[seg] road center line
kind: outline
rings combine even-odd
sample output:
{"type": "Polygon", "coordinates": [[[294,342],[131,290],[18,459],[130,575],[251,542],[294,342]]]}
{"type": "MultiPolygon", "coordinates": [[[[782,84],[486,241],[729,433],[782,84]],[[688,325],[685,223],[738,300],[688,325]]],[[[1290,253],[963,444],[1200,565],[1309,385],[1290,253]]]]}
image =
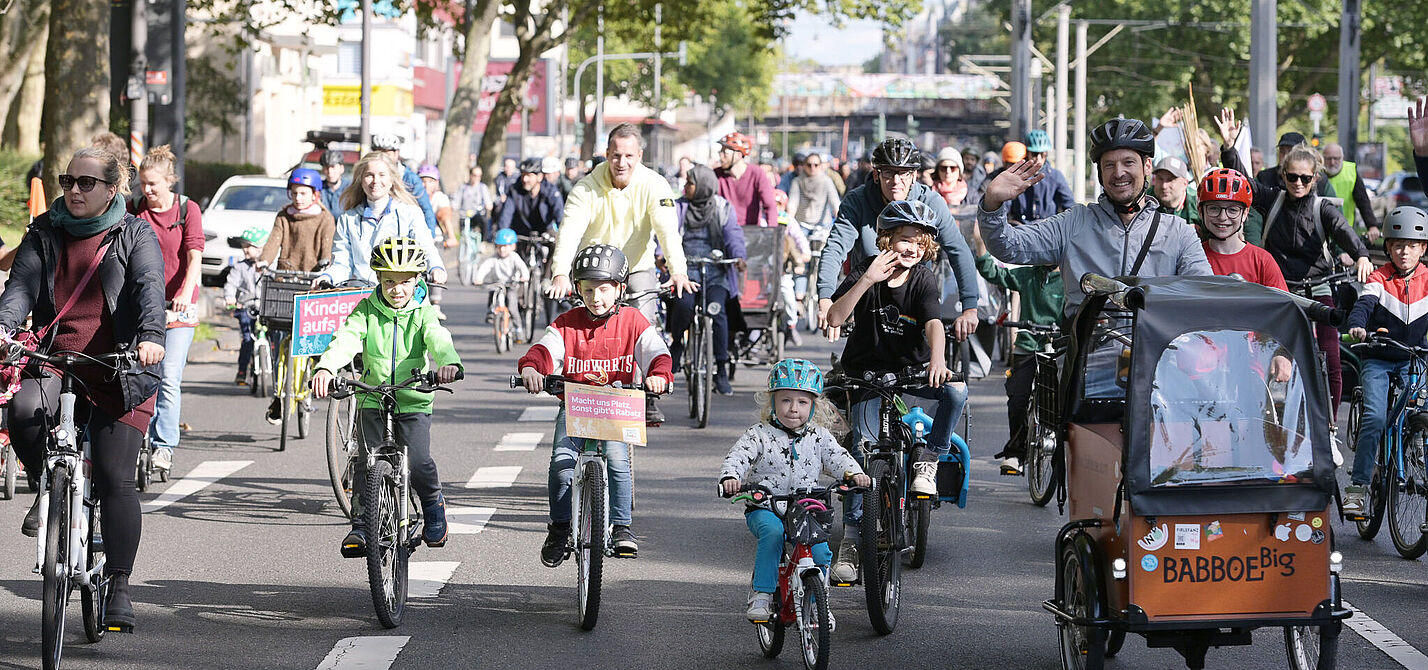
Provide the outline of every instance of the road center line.
{"type": "Polygon", "coordinates": [[[559,406],[551,405],[539,405],[525,408],[517,420],[521,422],[553,422],[559,412],[559,406]]]}
{"type": "Polygon", "coordinates": [[[316,670],[387,670],[393,664],[401,650],[409,640],[410,636],[363,636],[346,638],[338,641],[316,670]]]}
{"type": "Polygon", "coordinates": [[[154,512],[195,493],[253,463],[250,459],[243,461],[208,461],[198,464],[188,475],[176,482],[153,500],[143,503],[142,512],[154,512]]]}
{"type": "Polygon", "coordinates": [[[514,432],[505,434],[494,447],[494,451],[532,451],[544,440],[544,432],[514,432]]]}
{"type": "Polygon", "coordinates": [[[477,469],[473,476],[465,486],[470,489],[495,488],[503,488],[512,486],[522,470],[522,466],[488,466],[477,469]]]}
{"type": "Polygon", "coordinates": [[[1353,611],[1354,616],[1344,621],[1346,625],[1387,655],[1407,670],[1428,670],[1428,657],[1378,622],[1368,616],[1346,601],[1340,601],[1344,607],[1353,611]]]}
{"type": "Polygon", "coordinates": [[[408,598],[433,598],[439,595],[440,591],[449,580],[460,563],[456,561],[433,561],[429,562],[410,562],[408,568],[408,598]]]}

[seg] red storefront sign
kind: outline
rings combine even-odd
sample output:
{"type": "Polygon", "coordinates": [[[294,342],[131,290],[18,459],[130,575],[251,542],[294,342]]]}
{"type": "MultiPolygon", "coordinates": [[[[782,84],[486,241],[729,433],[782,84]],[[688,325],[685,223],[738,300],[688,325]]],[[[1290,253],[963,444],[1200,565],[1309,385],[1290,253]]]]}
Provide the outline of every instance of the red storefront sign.
{"type": "MultiPolygon", "coordinates": [[[[533,66],[531,75],[527,82],[525,98],[528,104],[530,126],[527,132],[538,134],[549,134],[547,120],[549,104],[546,94],[548,88],[546,83],[548,60],[538,60],[533,66]]],[[[482,88],[477,117],[472,130],[478,133],[484,132],[491,112],[495,105],[498,96],[505,86],[508,76],[514,65],[512,60],[488,61],[482,88]]],[[[507,127],[507,133],[518,133],[520,129],[521,115],[518,109],[513,115],[507,127]]],[[[457,77],[460,77],[460,65],[457,64],[457,77]]]]}

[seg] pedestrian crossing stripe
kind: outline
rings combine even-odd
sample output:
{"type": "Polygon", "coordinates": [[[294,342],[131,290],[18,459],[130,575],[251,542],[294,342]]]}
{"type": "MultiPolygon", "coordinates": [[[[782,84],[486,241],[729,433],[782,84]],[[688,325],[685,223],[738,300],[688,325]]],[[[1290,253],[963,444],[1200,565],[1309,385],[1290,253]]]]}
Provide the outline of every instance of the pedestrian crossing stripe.
{"type": "Polygon", "coordinates": [[[387,670],[394,662],[406,643],[410,640],[410,636],[361,636],[345,638],[339,641],[315,670],[387,670]]]}
{"type": "Polygon", "coordinates": [[[460,563],[456,561],[426,561],[422,562],[410,562],[408,566],[408,598],[433,598],[439,595],[440,591],[451,578],[460,563]]]}
{"type": "Polygon", "coordinates": [[[544,432],[517,432],[515,433],[508,433],[501,438],[495,447],[493,451],[532,451],[544,440],[544,432]]]}
{"type": "Polygon", "coordinates": [[[497,509],[490,507],[449,507],[446,511],[449,534],[473,534],[480,533],[489,522],[497,509]]]}
{"type": "Polygon", "coordinates": [[[553,422],[559,411],[559,407],[550,405],[526,407],[517,420],[520,422],[553,422]]]}
{"type": "Polygon", "coordinates": [[[503,488],[512,486],[522,470],[522,466],[489,466],[479,468],[465,486],[469,489],[503,488]]]}

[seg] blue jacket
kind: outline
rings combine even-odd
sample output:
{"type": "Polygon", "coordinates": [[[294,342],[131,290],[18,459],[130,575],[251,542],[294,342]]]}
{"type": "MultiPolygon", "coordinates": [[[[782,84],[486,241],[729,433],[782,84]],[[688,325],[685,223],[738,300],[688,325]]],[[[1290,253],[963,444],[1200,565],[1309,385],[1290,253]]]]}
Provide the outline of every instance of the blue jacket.
{"type": "MultiPolygon", "coordinates": [[[[855,266],[867,257],[876,255],[877,217],[886,204],[877,180],[870,179],[862,185],[849,190],[841,202],[818,267],[817,290],[820,298],[830,298],[838,286],[838,276],[845,258],[855,266]]],[[[965,240],[943,197],[923,184],[914,182],[907,200],[920,200],[931,207],[937,216],[937,240],[952,270],[963,310],[977,308],[979,296],[974,257],[965,240]]],[[[953,305],[945,305],[950,312],[953,305]]]]}
{"type": "Polygon", "coordinates": [[[1011,207],[1008,218],[1014,221],[1037,221],[1054,215],[1071,208],[1076,204],[1069,185],[1064,176],[1059,170],[1044,165],[1041,171],[1046,175],[1042,181],[1032,186],[1011,202],[1011,207]]]}
{"type": "Polygon", "coordinates": [[[320,200],[323,206],[333,215],[334,219],[345,210],[340,204],[341,194],[347,189],[351,182],[350,178],[345,177],[336,188],[330,188],[324,181],[323,188],[320,194],[320,200]]]}
{"type": "Polygon", "coordinates": [[[515,182],[508,192],[508,196],[500,207],[496,225],[497,229],[509,228],[523,236],[549,232],[553,234],[558,226],[565,206],[557,185],[541,180],[538,194],[533,195],[525,190],[519,180],[515,182]]]}
{"type": "MultiPolygon", "coordinates": [[[[433,237],[437,236],[439,232],[438,223],[428,195],[420,177],[416,173],[403,165],[402,181],[406,188],[416,199],[433,237]]],[[[339,210],[328,210],[335,213],[339,210]]]]}

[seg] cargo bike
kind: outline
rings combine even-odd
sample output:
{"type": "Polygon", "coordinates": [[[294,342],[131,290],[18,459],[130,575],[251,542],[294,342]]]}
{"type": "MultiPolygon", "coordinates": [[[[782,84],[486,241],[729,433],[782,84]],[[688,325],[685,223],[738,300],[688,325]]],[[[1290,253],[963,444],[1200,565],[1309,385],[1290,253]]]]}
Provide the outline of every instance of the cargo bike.
{"type": "Polygon", "coordinates": [[[1351,615],[1340,600],[1340,557],[1331,524],[1336,487],[1329,431],[1329,393],[1310,320],[1330,322],[1343,314],[1303,298],[1228,277],[1126,278],[1120,282],[1087,274],[1081,281],[1087,298],[1071,327],[1073,340],[1063,369],[1058,481],[1069,519],[1055,538],[1055,597],[1043,603],[1058,625],[1063,668],[1098,669],[1119,651],[1127,633],[1142,634],[1150,648],[1175,648],[1192,670],[1203,668],[1208,648],[1250,644],[1254,628],[1282,627],[1291,669],[1334,668],[1341,621],[1351,615]]]}

